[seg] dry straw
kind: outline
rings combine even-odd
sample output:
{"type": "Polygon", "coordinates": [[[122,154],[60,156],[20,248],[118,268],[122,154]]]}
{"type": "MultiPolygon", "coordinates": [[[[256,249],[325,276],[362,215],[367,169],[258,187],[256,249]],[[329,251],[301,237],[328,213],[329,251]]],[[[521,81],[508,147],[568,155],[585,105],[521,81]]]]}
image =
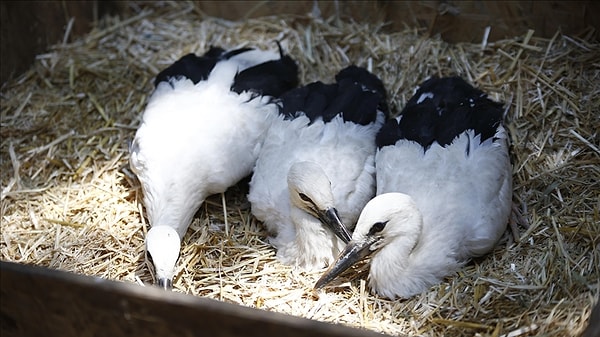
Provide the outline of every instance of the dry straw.
{"type": "Polygon", "coordinates": [[[247,180],[222,195],[211,196],[202,207],[186,235],[175,285],[177,291],[258,308],[397,335],[452,336],[574,336],[582,331],[599,292],[600,240],[600,47],[597,42],[556,34],[551,40],[530,34],[492,43],[472,44],[449,44],[416,30],[388,33],[383,25],[360,23],[338,18],[325,19],[307,15],[270,17],[234,22],[206,17],[190,3],[145,3],[131,18],[106,17],[84,38],[50,47],[25,74],[1,88],[1,259],[147,285],[152,282],[151,267],[145,256],[143,238],[148,228],[141,203],[140,186],[128,170],[128,147],[152,88],[153,75],[187,52],[203,53],[210,46],[275,48],[274,40],[281,40],[284,48],[300,65],[302,84],[315,80],[332,81],[336,71],[351,63],[369,67],[386,83],[392,108],[397,113],[420,82],[432,75],[460,75],[507,105],[506,121],[511,133],[514,168],[514,202],[523,219],[515,237],[508,234],[493,253],[473,263],[439,285],[410,300],[388,301],[369,294],[364,268],[357,279],[347,273],[336,288],[316,293],[311,289],[319,274],[302,272],[279,264],[260,224],[251,215],[246,197],[247,180]]]}

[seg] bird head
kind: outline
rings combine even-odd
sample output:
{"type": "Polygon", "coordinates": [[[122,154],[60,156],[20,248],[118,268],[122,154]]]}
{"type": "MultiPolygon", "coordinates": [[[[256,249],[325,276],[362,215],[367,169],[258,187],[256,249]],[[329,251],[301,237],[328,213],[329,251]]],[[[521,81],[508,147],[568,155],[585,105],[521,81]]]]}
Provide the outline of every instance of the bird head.
{"type": "Polygon", "coordinates": [[[171,289],[173,280],[175,273],[175,267],[180,251],[180,238],[177,232],[170,226],[153,226],[148,232],[146,238],[146,248],[152,259],[154,267],[158,286],[165,289],[171,289]]]}
{"type": "MultiPolygon", "coordinates": [[[[386,193],[377,196],[367,203],[360,215],[351,240],[335,261],[324,273],[314,286],[315,289],[321,288],[330,282],[343,272],[370,255],[380,253],[382,249],[392,242],[403,243],[397,238],[407,238],[407,242],[415,243],[415,236],[419,233],[422,224],[418,208],[410,196],[400,193],[386,193]]],[[[373,258],[377,258],[376,254],[373,258]]]]}
{"type": "Polygon", "coordinates": [[[342,222],[334,205],[333,194],[331,190],[331,183],[321,166],[313,162],[305,161],[294,163],[289,169],[287,179],[292,207],[296,207],[310,214],[316,218],[337,236],[346,243],[350,240],[350,235],[346,227],[342,222]]]}

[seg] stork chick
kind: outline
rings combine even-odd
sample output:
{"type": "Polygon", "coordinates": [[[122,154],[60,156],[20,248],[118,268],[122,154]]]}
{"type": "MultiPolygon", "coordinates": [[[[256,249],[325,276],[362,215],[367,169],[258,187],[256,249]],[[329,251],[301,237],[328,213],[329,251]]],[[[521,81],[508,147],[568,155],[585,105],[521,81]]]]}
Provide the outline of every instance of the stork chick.
{"type": "Polygon", "coordinates": [[[350,238],[350,234],[344,224],[354,224],[362,207],[375,195],[375,136],[387,117],[386,93],[382,81],[362,67],[350,66],[336,74],[336,82],[332,84],[317,82],[293,90],[281,96],[279,115],[271,125],[253,172],[248,196],[254,216],[265,224],[271,235],[270,242],[277,250],[277,257],[282,263],[308,270],[325,268],[332,261],[350,238]]]}
{"type": "Polygon", "coordinates": [[[389,120],[377,136],[378,151],[376,156],[377,178],[377,196],[366,205],[359,218],[351,241],[335,262],[316,283],[315,288],[322,287],[359,260],[370,255],[369,285],[374,292],[388,298],[407,298],[423,292],[457,270],[470,259],[490,252],[506,229],[512,205],[512,172],[509,155],[507,134],[502,124],[503,112],[502,104],[488,99],[486,94],[475,88],[459,77],[427,79],[420,87],[397,118],[389,120]]]}
{"type": "Polygon", "coordinates": [[[188,54],[158,74],[155,80],[156,87],[148,102],[130,149],[130,166],[141,182],[146,212],[151,227],[146,236],[146,248],[152,259],[158,284],[165,288],[171,288],[182,239],[199,207],[209,195],[223,192],[251,173],[267,130],[272,120],[279,113],[273,99],[297,85],[297,66],[290,57],[277,52],[245,48],[226,51],[218,47],[213,47],[202,56],[188,54]]]}

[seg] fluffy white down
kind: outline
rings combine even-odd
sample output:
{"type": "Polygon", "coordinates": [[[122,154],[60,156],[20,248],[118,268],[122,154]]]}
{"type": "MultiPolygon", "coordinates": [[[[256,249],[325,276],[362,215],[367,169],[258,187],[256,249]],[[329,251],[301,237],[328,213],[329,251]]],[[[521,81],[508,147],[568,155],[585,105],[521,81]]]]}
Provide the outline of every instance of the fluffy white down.
{"type": "Polygon", "coordinates": [[[480,145],[479,138],[470,131],[460,135],[453,143],[444,149],[435,143],[425,154],[420,144],[400,139],[396,145],[382,148],[376,156],[377,170],[377,194],[399,192],[409,195],[417,206],[415,210],[423,219],[422,231],[414,228],[408,223],[402,225],[405,231],[418,231],[418,239],[410,243],[390,242],[371,259],[370,276],[370,285],[374,291],[385,297],[409,297],[426,290],[453,272],[470,258],[482,255],[491,251],[507,227],[512,201],[512,172],[508,154],[505,130],[500,126],[495,137],[500,139],[494,142],[490,139],[480,145]],[[407,251],[402,246],[415,247],[407,251]],[[467,145],[470,155],[466,155],[467,145]]]}
{"type": "Polygon", "coordinates": [[[239,95],[230,91],[228,87],[200,81],[196,86],[189,80],[173,81],[174,89],[166,83],[161,83],[149,102],[140,127],[137,132],[133,145],[134,150],[131,155],[132,164],[143,186],[147,214],[151,225],[166,225],[175,228],[179,235],[183,236],[195,212],[208,195],[222,192],[250,173],[258,155],[265,132],[277,110],[275,105],[267,103],[267,98],[256,98],[249,101],[250,94],[239,95]]]}
{"type": "Polygon", "coordinates": [[[196,211],[207,196],[224,191],[244,177],[249,175],[255,163],[267,129],[277,113],[277,105],[270,103],[270,97],[255,97],[250,93],[238,94],[230,90],[236,74],[251,66],[271,60],[280,59],[278,52],[253,50],[219,62],[214,66],[207,79],[196,83],[184,78],[172,78],[167,82],[160,82],[148,102],[130,149],[130,165],[142,184],[146,213],[151,226],[146,238],[146,247],[152,257],[158,279],[170,281],[175,274],[175,265],[180,252],[180,241],[184,236],[196,211]]]}
{"type": "MultiPolygon", "coordinates": [[[[268,133],[253,172],[248,198],[251,203],[253,215],[265,224],[271,235],[270,242],[277,250],[277,257],[282,263],[299,267],[308,270],[324,268],[331,263],[343,247],[343,242],[329,231],[325,230],[319,220],[291,204],[287,182],[287,174],[293,163],[301,161],[310,161],[320,165],[330,181],[335,205],[344,224],[351,230],[354,226],[361,209],[375,193],[374,160],[375,148],[374,137],[384,120],[381,113],[378,122],[365,126],[343,121],[342,117],[337,117],[327,123],[318,120],[309,125],[309,119],[304,116],[291,120],[284,120],[282,115],[275,119],[268,133]]],[[[330,188],[326,185],[315,187],[315,194],[318,188],[330,188]]]]}
{"type": "Polygon", "coordinates": [[[218,62],[207,80],[194,85],[189,79],[178,79],[160,83],[150,98],[132,145],[130,160],[133,169],[142,183],[147,214],[151,225],[172,227],[183,237],[195,212],[208,195],[222,192],[250,173],[255,162],[267,129],[273,117],[277,115],[277,109],[265,96],[252,99],[250,93],[239,94],[229,91],[235,74],[255,64],[280,58],[277,52],[254,50],[236,56],[225,62],[218,62]]]}

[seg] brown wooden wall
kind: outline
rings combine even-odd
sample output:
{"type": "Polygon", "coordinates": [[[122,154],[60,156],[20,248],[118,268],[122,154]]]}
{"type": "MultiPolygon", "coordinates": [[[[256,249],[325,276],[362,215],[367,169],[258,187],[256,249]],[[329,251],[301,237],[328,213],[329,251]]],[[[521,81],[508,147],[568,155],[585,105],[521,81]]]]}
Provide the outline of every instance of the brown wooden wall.
{"type": "Polygon", "coordinates": [[[70,18],[75,18],[72,27],[69,41],[88,32],[98,18],[107,13],[116,13],[125,7],[117,1],[6,1],[2,0],[0,6],[0,83],[4,83],[10,76],[17,76],[25,71],[31,65],[36,55],[46,52],[48,46],[61,42],[64,37],[66,28],[70,18]]]}
{"type": "MultiPolygon", "coordinates": [[[[317,2],[322,16],[327,17],[336,13],[343,17],[351,17],[358,21],[382,21],[389,22],[388,30],[400,30],[406,27],[420,27],[431,35],[440,34],[447,42],[481,42],[485,26],[492,26],[488,41],[524,35],[528,29],[535,29],[535,36],[551,37],[560,29],[564,34],[598,39],[600,6],[596,1],[388,1],[321,1],[317,2]]],[[[44,52],[48,46],[62,41],[67,23],[71,17],[75,18],[71,39],[88,32],[95,20],[107,13],[126,15],[132,15],[133,11],[127,1],[95,1],[0,1],[1,47],[1,84],[12,76],[17,76],[28,68],[36,55],[44,52]]],[[[273,1],[195,1],[198,10],[207,15],[221,17],[232,20],[284,13],[303,14],[312,12],[314,4],[313,0],[295,1],[273,1]]]]}
{"type": "MultiPolygon", "coordinates": [[[[490,41],[522,35],[529,29],[534,29],[537,36],[551,38],[560,27],[563,33],[570,35],[579,35],[593,28],[596,32],[600,30],[600,21],[597,17],[600,13],[600,5],[594,1],[419,1],[406,1],[381,0],[377,1],[339,1],[337,8],[335,1],[318,1],[322,16],[327,17],[337,12],[342,16],[352,17],[356,20],[383,20],[390,23],[389,29],[398,31],[406,27],[416,27],[425,28],[431,35],[440,34],[447,42],[481,42],[485,26],[491,26],[490,41]]],[[[233,20],[246,17],[255,17],[280,13],[295,13],[302,14],[312,12],[314,1],[264,1],[260,2],[236,1],[196,1],[198,8],[207,14],[233,20]]]]}

